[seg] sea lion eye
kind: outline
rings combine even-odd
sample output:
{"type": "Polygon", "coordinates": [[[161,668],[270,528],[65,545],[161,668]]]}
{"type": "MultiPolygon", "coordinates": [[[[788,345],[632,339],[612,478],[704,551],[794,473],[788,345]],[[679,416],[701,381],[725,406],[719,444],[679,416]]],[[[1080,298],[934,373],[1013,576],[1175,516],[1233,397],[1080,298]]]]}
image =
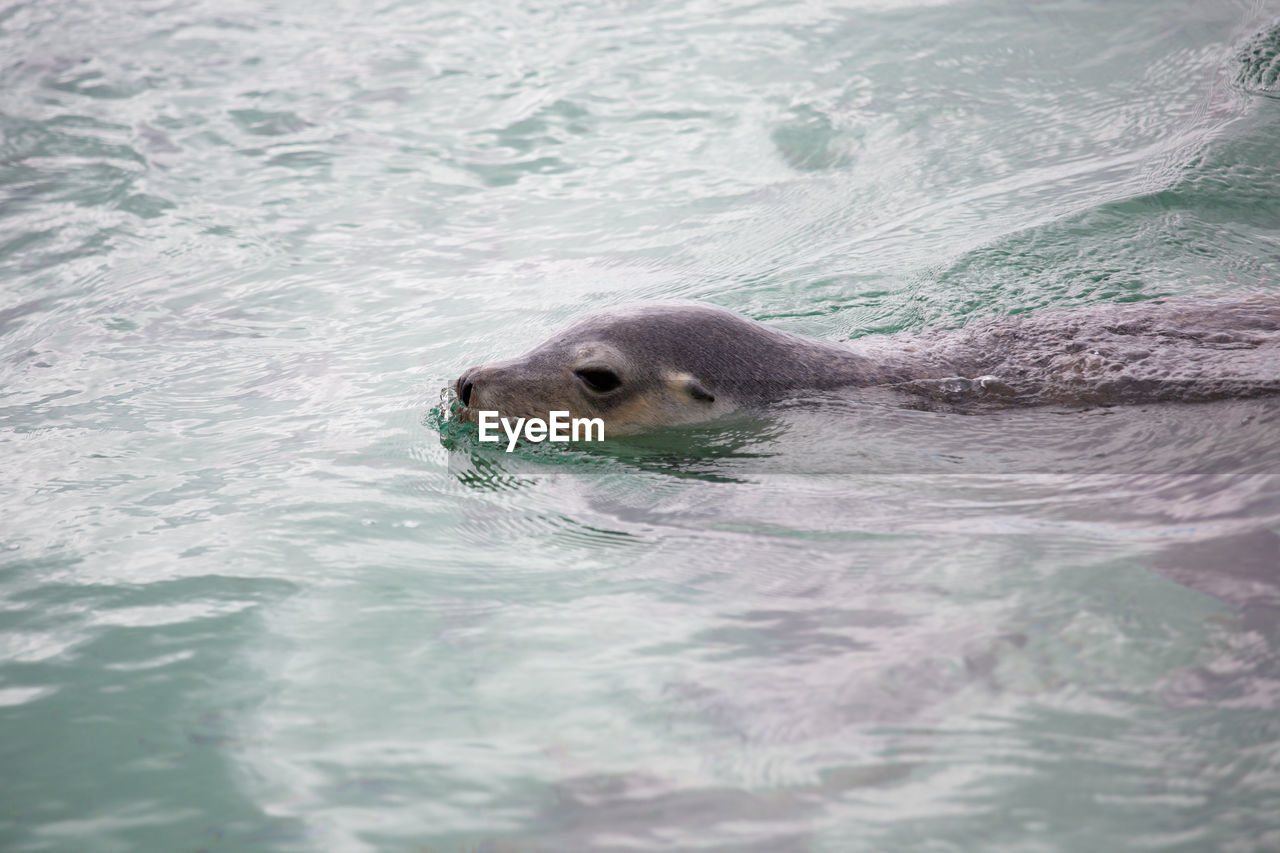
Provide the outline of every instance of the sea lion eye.
{"type": "Polygon", "coordinates": [[[576,376],[592,391],[599,393],[607,393],[620,387],[622,383],[618,375],[606,368],[600,367],[584,367],[574,371],[576,376]]]}

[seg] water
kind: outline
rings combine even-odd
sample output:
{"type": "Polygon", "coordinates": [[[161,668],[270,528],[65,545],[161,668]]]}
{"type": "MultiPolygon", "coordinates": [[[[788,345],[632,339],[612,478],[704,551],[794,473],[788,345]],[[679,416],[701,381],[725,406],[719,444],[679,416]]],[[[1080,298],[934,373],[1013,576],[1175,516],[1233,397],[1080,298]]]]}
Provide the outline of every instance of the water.
{"type": "Polygon", "coordinates": [[[817,338],[843,339],[1010,313],[1184,294],[1274,292],[1280,279],[1280,115],[1275,2],[930,2],[384,3],[70,2],[6,3],[0,24],[0,840],[3,850],[492,850],[675,849],[862,851],[1258,851],[1280,848],[1280,407],[1268,400],[965,417],[831,398],[587,450],[490,451],[441,421],[438,392],[468,365],[518,352],[584,310],[658,298],[702,299],[817,338]]]}

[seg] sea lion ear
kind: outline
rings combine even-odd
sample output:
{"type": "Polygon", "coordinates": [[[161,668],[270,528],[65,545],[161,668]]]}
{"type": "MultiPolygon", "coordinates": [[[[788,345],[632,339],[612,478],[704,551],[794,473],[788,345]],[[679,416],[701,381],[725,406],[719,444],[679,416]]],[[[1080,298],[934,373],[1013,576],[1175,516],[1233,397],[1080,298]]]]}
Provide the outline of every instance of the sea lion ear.
{"type": "Polygon", "coordinates": [[[680,389],[694,399],[709,403],[715,402],[715,396],[700,382],[690,374],[681,373],[672,375],[670,378],[673,386],[680,389]]]}

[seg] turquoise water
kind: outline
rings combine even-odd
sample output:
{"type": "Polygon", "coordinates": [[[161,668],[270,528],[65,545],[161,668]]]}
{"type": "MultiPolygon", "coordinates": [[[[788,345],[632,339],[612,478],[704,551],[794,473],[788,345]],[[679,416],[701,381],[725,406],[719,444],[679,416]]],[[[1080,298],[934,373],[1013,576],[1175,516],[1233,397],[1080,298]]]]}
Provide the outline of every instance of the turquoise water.
{"type": "Polygon", "coordinates": [[[34,850],[366,850],[1260,851],[1280,848],[1280,411],[1268,400],[965,417],[827,399],[593,449],[491,451],[440,419],[440,391],[467,366],[522,350],[586,310],[651,299],[701,299],[789,330],[835,340],[993,315],[1185,294],[1274,292],[1280,285],[1280,3],[1213,0],[1150,2],[659,2],[649,3],[53,2],[0,7],[0,849],[34,850]]]}

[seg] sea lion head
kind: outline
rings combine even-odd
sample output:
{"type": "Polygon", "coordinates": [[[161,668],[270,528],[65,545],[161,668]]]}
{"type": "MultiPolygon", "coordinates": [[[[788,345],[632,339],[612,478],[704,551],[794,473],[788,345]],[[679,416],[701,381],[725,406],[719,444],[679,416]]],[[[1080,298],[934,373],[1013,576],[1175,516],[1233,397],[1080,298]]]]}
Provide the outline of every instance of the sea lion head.
{"type": "Polygon", "coordinates": [[[654,426],[688,423],[712,418],[736,408],[741,401],[742,379],[760,355],[758,339],[768,339],[779,334],[725,310],[697,305],[650,305],[587,316],[522,355],[470,368],[455,381],[454,389],[463,407],[458,417],[475,421],[480,410],[496,410],[500,417],[548,418],[551,411],[568,411],[571,418],[601,418],[608,436],[624,435],[654,426]]]}

